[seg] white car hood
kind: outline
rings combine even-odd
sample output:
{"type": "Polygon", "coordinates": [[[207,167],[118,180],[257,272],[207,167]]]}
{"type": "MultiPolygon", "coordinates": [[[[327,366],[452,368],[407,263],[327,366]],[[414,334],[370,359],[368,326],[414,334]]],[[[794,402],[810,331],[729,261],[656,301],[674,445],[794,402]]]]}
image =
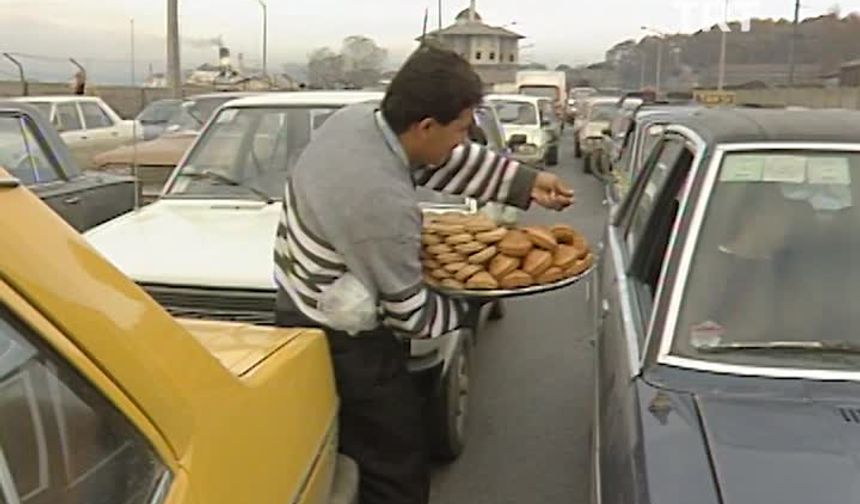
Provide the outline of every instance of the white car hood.
{"type": "Polygon", "coordinates": [[[142,209],[125,215],[87,232],[84,236],[95,248],[119,269],[136,282],[186,286],[270,289],[275,288],[274,277],[273,247],[281,205],[259,202],[227,200],[160,200],[142,209]]]}

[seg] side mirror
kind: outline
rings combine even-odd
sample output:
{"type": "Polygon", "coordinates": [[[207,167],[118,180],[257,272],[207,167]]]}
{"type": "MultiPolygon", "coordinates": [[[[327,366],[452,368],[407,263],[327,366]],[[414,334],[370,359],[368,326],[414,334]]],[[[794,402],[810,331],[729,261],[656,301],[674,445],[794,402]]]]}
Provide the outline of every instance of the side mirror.
{"type": "Polygon", "coordinates": [[[526,135],[522,134],[513,134],[508,141],[508,147],[514,150],[517,146],[527,144],[527,139],[526,135]]]}
{"type": "Polygon", "coordinates": [[[611,136],[611,129],[609,128],[605,128],[602,130],[602,134],[607,136],[611,136]]]}

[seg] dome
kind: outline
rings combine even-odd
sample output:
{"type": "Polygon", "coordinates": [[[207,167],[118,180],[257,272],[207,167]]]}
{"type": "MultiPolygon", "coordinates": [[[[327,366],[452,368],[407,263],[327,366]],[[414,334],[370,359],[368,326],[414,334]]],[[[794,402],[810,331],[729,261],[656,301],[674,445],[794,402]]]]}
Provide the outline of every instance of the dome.
{"type": "MultiPolygon", "coordinates": [[[[461,22],[469,22],[469,7],[461,11],[456,17],[456,21],[461,22]]],[[[476,21],[482,21],[482,18],[476,10],[475,15],[476,21]]]]}

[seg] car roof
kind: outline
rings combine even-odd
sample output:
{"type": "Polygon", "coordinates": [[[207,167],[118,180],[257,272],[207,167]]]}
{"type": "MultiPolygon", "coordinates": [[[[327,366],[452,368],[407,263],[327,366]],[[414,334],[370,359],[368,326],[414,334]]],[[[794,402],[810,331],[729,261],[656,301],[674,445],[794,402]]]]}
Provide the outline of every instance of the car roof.
{"type": "Polygon", "coordinates": [[[53,103],[73,101],[99,101],[102,99],[96,96],[74,95],[47,95],[43,96],[31,96],[8,98],[12,101],[18,101],[30,103],[39,102],[48,102],[53,103]]]}
{"type": "Polygon", "coordinates": [[[264,94],[260,92],[238,91],[234,91],[232,92],[220,92],[204,93],[189,95],[183,99],[188,100],[221,98],[234,99],[264,94]]]}
{"type": "Polygon", "coordinates": [[[860,112],[847,110],[801,110],[732,108],[720,109],[708,109],[704,108],[679,118],[673,123],[685,126],[693,130],[709,144],[760,142],[807,142],[860,143],[860,112]]]}
{"type": "Polygon", "coordinates": [[[279,92],[262,94],[235,100],[225,105],[232,108],[275,106],[315,105],[322,106],[341,106],[382,99],[385,93],[370,91],[300,91],[298,92],[279,92]]]}
{"type": "Polygon", "coordinates": [[[516,101],[520,102],[527,103],[537,104],[541,98],[527,95],[517,94],[490,94],[485,96],[485,100],[493,100],[516,101]]]}

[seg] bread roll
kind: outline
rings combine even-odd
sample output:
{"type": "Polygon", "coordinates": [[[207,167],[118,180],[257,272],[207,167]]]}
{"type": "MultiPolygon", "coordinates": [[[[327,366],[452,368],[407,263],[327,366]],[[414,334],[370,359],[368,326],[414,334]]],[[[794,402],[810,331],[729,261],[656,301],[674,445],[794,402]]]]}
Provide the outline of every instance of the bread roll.
{"type": "Polygon", "coordinates": [[[455,273],[454,278],[459,281],[465,282],[471,277],[479,272],[483,271],[483,267],[479,265],[473,264],[468,264],[455,273]]]}
{"type": "Polygon", "coordinates": [[[421,241],[422,245],[426,246],[430,246],[435,245],[442,243],[442,238],[434,234],[430,233],[424,233],[421,237],[421,241]]]}
{"type": "Polygon", "coordinates": [[[530,252],[533,247],[532,241],[528,238],[526,234],[517,230],[512,230],[507,232],[506,236],[498,244],[499,251],[511,257],[524,257],[530,252]]]}
{"type": "Polygon", "coordinates": [[[593,255],[590,253],[588,253],[585,258],[577,260],[572,266],[565,271],[565,277],[571,277],[576,276],[581,274],[587,270],[592,266],[593,262],[593,255]]]}
{"type": "Polygon", "coordinates": [[[467,280],[466,285],[466,289],[485,290],[497,289],[499,285],[495,278],[493,278],[488,272],[479,272],[467,280]]]}
{"type": "Polygon", "coordinates": [[[431,271],[439,268],[443,266],[434,260],[430,259],[426,259],[422,261],[422,265],[424,269],[431,271]]]}
{"type": "Polygon", "coordinates": [[[476,241],[472,241],[467,243],[461,244],[454,246],[456,252],[468,255],[474,254],[483,250],[488,247],[488,245],[476,241]]]}
{"type": "Polygon", "coordinates": [[[475,238],[478,241],[482,243],[486,243],[490,244],[499,242],[505,238],[508,232],[508,230],[504,228],[497,228],[490,231],[476,233],[475,238]]]}
{"type": "Polygon", "coordinates": [[[499,254],[493,258],[489,265],[488,270],[491,275],[497,279],[500,279],[517,269],[521,263],[520,259],[507,256],[503,254],[499,254]]]}
{"type": "Polygon", "coordinates": [[[549,230],[538,227],[530,227],[522,229],[530,241],[544,250],[553,251],[557,248],[558,244],[555,238],[549,230]]]}
{"type": "Polygon", "coordinates": [[[497,248],[494,246],[490,246],[485,249],[468,257],[468,262],[472,264],[484,264],[491,260],[497,253],[497,248]]]}
{"type": "Polygon", "coordinates": [[[445,243],[454,246],[467,243],[472,242],[474,239],[473,235],[468,233],[461,233],[463,234],[452,235],[445,238],[445,243]]]}
{"type": "Polygon", "coordinates": [[[573,245],[575,237],[578,235],[570,226],[564,225],[555,225],[550,228],[551,233],[559,244],[573,245]]]}
{"type": "Polygon", "coordinates": [[[465,266],[468,264],[464,262],[455,262],[457,263],[453,263],[445,264],[442,268],[451,273],[456,273],[465,266]]]}
{"type": "Polygon", "coordinates": [[[565,245],[563,244],[558,246],[554,254],[553,261],[553,265],[565,270],[572,266],[576,261],[579,258],[580,252],[577,248],[570,245],[565,245]]]}
{"type": "Polygon", "coordinates": [[[465,222],[466,230],[471,233],[476,233],[487,232],[495,230],[497,227],[496,223],[492,221],[489,217],[482,216],[474,218],[465,222]]]}
{"type": "Polygon", "coordinates": [[[547,284],[557,282],[561,280],[565,277],[563,269],[556,266],[552,266],[539,276],[536,279],[537,283],[542,284],[547,284]]]}
{"type": "Polygon", "coordinates": [[[445,288],[452,289],[461,290],[465,289],[465,285],[463,283],[452,278],[448,278],[441,281],[440,285],[445,288]]]}
{"type": "Polygon", "coordinates": [[[465,262],[467,258],[464,255],[456,253],[447,253],[436,256],[436,261],[443,265],[446,265],[452,263],[465,262]]]}
{"type": "Polygon", "coordinates": [[[426,249],[427,252],[434,255],[438,255],[450,253],[454,251],[452,247],[444,243],[440,243],[440,244],[428,246],[426,249]]]}
{"type": "Polygon", "coordinates": [[[447,224],[462,224],[470,219],[471,216],[458,212],[448,212],[434,216],[434,220],[440,223],[447,224]]]}
{"type": "Polygon", "coordinates": [[[436,233],[445,236],[451,236],[464,233],[466,229],[464,225],[460,224],[439,224],[434,228],[436,233]]]}
{"type": "Polygon", "coordinates": [[[453,276],[451,273],[441,268],[432,271],[431,276],[439,280],[447,279],[448,278],[452,278],[453,276]]]}
{"type": "Polygon", "coordinates": [[[499,284],[502,288],[509,289],[514,289],[528,287],[534,284],[534,279],[528,274],[521,270],[515,270],[500,280],[499,284]]]}
{"type": "Polygon", "coordinates": [[[548,269],[553,265],[553,254],[545,250],[535,249],[528,254],[523,261],[522,270],[536,278],[548,269]]]}

